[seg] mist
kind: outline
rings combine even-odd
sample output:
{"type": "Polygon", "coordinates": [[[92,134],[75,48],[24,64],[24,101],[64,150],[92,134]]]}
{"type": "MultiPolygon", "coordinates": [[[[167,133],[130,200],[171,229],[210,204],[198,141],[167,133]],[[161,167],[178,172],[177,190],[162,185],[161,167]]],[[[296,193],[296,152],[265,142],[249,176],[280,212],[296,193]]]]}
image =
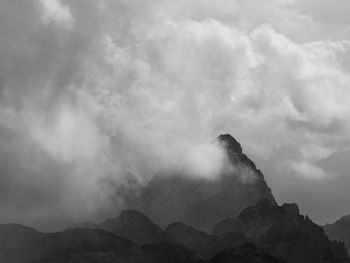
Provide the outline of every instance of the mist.
{"type": "Polygon", "coordinates": [[[242,143],[247,152],[266,160],[279,156],[272,165],[278,166],[283,172],[278,174],[280,185],[287,185],[290,177],[310,181],[328,180],[334,176],[316,163],[336,152],[349,149],[350,106],[348,102],[350,81],[349,66],[350,47],[348,21],[319,13],[328,9],[325,3],[317,13],[312,8],[312,1],[262,1],[258,0],[240,1],[165,1],[115,0],[111,1],[55,0],[2,0],[0,4],[0,190],[1,222],[14,221],[52,230],[84,218],[97,220],[114,213],[123,200],[115,197],[116,189],[128,186],[130,179],[144,185],[156,172],[181,168],[189,176],[214,179],[222,168],[224,154],[214,140],[220,133],[230,133],[242,143]]]}

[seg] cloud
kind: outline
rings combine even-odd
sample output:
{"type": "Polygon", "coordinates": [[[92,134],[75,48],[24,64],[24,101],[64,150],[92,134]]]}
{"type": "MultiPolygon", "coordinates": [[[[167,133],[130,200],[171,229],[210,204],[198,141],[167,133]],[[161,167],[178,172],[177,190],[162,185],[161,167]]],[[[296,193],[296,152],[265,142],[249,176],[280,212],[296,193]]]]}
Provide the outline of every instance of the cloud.
{"type": "MultiPolygon", "coordinates": [[[[7,184],[25,186],[27,172],[36,180],[46,179],[43,189],[29,184],[24,192],[31,196],[34,189],[45,196],[53,180],[61,181],[46,203],[57,205],[69,219],[87,216],[101,216],[115,204],[112,197],[119,186],[127,186],[131,177],[143,184],[156,172],[181,166],[190,174],[207,178],[217,173],[222,163],[222,151],[210,142],[219,134],[228,132],[237,137],[247,151],[266,159],[280,154],[278,164],[290,173],[317,181],[328,176],[314,163],[335,151],[349,148],[349,81],[349,65],[348,60],[350,47],[345,28],[328,40],[327,30],[319,29],[327,22],[316,16],[312,8],[306,9],[296,1],[199,1],[128,1],[120,0],[87,2],[82,0],[62,1],[29,1],[9,0],[0,2],[0,127],[12,138],[0,154],[11,157],[14,168],[19,162],[21,169],[14,177],[14,170],[1,167],[7,184]],[[22,162],[33,159],[30,169],[22,162]]],[[[55,211],[40,209],[35,219],[53,217],[55,211]]],[[[10,203],[2,203],[7,206],[14,219],[27,216],[15,214],[10,203]]],[[[17,188],[7,195],[8,200],[19,192],[17,188]]],[[[26,203],[25,198],[18,198],[20,203],[26,203]]]]}
{"type": "Polygon", "coordinates": [[[299,174],[306,177],[306,178],[313,179],[320,179],[326,177],[327,175],[323,170],[315,165],[305,162],[301,162],[299,163],[292,163],[290,166],[291,169],[297,174],[299,174]]]}
{"type": "Polygon", "coordinates": [[[61,1],[59,0],[38,0],[38,4],[40,5],[42,13],[42,18],[45,23],[48,23],[53,22],[67,27],[71,27],[74,23],[74,19],[68,6],[67,5],[63,5],[61,1]]]}

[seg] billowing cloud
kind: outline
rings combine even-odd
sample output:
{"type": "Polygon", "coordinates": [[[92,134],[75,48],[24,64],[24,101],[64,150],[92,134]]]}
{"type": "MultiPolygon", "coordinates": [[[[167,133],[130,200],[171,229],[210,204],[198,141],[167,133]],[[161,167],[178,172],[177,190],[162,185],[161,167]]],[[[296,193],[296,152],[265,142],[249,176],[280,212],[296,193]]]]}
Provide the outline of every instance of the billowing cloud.
{"type": "Polygon", "coordinates": [[[4,200],[9,200],[16,195],[16,202],[2,201],[1,206],[7,209],[5,220],[26,220],[34,223],[61,214],[63,218],[75,220],[81,217],[99,216],[122,200],[112,199],[118,186],[127,186],[130,179],[145,183],[155,173],[162,170],[183,167],[187,173],[208,178],[219,171],[222,163],[222,153],[213,140],[220,133],[231,133],[241,142],[247,151],[264,159],[275,158],[277,166],[287,174],[310,180],[322,180],[330,175],[317,166],[317,161],[337,151],[349,148],[350,108],[348,101],[350,41],[345,24],[331,37],[328,30],[321,31],[322,26],[330,23],[312,9],[313,5],[302,4],[297,1],[220,0],[215,2],[194,0],[188,1],[87,1],[80,0],[30,1],[9,0],[0,2],[0,99],[1,155],[11,160],[9,167],[3,161],[0,169],[4,188],[13,185],[13,190],[6,192],[4,200]],[[27,204],[33,192],[39,192],[36,205],[38,212],[27,216],[17,211],[17,204],[27,204]],[[29,175],[34,184],[26,184],[29,175]],[[45,209],[54,205],[57,209],[45,209]]]}

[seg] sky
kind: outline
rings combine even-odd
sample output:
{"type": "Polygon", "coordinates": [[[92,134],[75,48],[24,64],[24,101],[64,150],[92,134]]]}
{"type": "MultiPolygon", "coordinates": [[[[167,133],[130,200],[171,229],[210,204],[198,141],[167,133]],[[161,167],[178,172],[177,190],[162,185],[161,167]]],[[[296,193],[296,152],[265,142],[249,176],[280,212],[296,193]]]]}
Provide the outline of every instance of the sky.
{"type": "Polygon", "coordinates": [[[45,230],[58,229],[68,223],[85,219],[98,220],[110,214],[123,201],[115,197],[116,189],[131,187],[131,180],[144,184],[157,172],[180,166],[192,175],[209,179],[217,173],[222,163],[223,153],[213,142],[218,134],[227,133],[233,135],[262,170],[278,202],[298,202],[302,212],[318,223],[332,222],[341,216],[350,213],[350,177],[347,164],[350,160],[350,7],[349,0],[177,0],[93,0],[0,0],[0,222],[19,222],[45,230]]]}

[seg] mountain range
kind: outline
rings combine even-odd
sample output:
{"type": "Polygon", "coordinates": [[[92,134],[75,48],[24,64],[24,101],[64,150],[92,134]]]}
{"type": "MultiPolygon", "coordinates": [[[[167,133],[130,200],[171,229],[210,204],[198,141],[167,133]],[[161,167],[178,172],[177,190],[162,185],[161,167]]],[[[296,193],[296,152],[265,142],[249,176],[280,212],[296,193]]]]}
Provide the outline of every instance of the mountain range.
{"type": "Polygon", "coordinates": [[[241,145],[229,134],[218,136],[218,143],[227,155],[226,163],[231,169],[223,169],[219,177],[214,180],[206,180],[202,178],[194,178],[181,174],[156,175],[146,186],[141,186],[137,193],[126,193],[125,209],[116,217],[107,219],[101,223],[85,222],[68,226],[65,231],[53,233],[43,233],[25,226],[13,224],[0,224],[0,263],[69,263],[152,262],[183,262],[224,263],[228,262],[263,263],[350,263],[349,257],[344,243],[336,241],[340,233],[345,233],[342,227],[348,228],[346,218],[332,226],[319,227],[307,217],[300,214],[297,204],[277,204],[261,172],[249,158],[243,153],[241,145]],[[331,241],[326,234],[330,235],[331,241]]]}

